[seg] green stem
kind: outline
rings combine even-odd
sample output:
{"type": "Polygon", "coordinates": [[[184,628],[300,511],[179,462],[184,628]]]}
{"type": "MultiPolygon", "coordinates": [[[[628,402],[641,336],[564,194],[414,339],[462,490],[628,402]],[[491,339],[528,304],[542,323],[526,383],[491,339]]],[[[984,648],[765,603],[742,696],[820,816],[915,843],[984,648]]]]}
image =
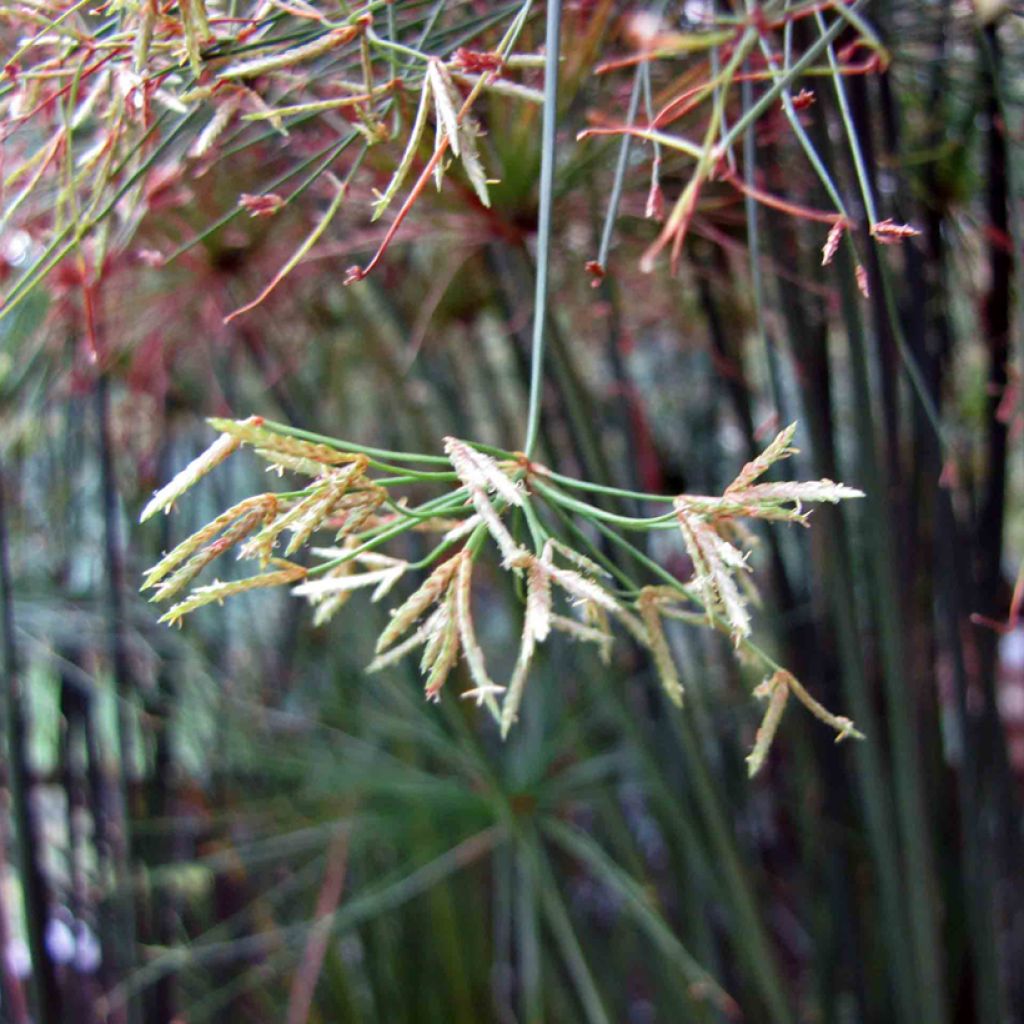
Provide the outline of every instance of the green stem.
{"type": "Polygon", "coordinates": [[[546,28],[544,107],[542,129],[542,150],[538,223],[537,265],[527,429],[523,450],[529,458],[536,446],[539,429],[548,287],[548,275],[550,251],[551,213],[553,203],[558,91],[561,15],[561,0],[553,0],[548,4],[546,28]]]}

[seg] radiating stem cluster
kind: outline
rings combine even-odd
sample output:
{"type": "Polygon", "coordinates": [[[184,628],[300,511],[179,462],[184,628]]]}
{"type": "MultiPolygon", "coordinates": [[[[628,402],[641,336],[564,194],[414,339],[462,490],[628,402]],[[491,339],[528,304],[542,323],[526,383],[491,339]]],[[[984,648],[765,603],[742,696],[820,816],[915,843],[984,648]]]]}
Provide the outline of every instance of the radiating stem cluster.
{"type": "MultiPolygon", "coordinates": [[[[771,695],[782,685],[842,737],[859,735],[849,720],[828,712],[751,640],[750,600],[756,595],[748,562],[753,540],[745,523],[751,520],[806,524],[805,503],[858,498],[860,492],[828,480],[799,483],[758,482],[771,467],[792,454],[793,425],[785,430],[719,496],[675,495],[670,512],[644,517],[611,512],[569,492],[586,491],[656,506],[667,497],[592,485],[555,473],[523,454],[446,438],[444,456],[419,455],[355,445],[252,418],[210,421],[221,436],[152,498],[142,518],[167,510],[201,478],[244,446],[279,472],[302,480],[299,488],[248,497],[181,542],[147,573],[143,589],[153,589],[155,602],[177,598],[209,564],[230,551],[259,565],[256,575],[196,586],[167,610],[163,621],[178,623],[195,609],[253,589],[289,584],[314,607],[317,624],[329,621],[358,589],[372,589],[371,601],[382,601],[411,574],[428,573],[396,609],[378,639],[370,671],[379,671],[418,651],[428,699],[437,699],[459,660],[465,662],[471,685],[461,693],[486,707],[506,734],[515,722],[536,651],[554,632],[595,647],[602,660],[609,660],[617,629],[648,650],[668,698],[681,707],[685,693],[664,627],[667,619],[708,626],[729,636],[735,647],[755,657],[772,675],[771,695]],[[507,685],[491,678],[474,623],[474,568],[490,544],[497,551],[501,569],[518,578],[524,606],[519,655],[507,685]],[[652,561],[623,534],[675,529],[694,567],[691,579],[680,580],[652,561]],[[430,551],[416,562],[381,550],[413,532],[430,539],[430,551]],[[608,558],[596,536],[604,536],[630,558],[632,572],[608,558]],[[400,488],[443,488],[439,495],[412,503],[400,488]],[[304,549],[316,560],[311,565],[291,560],[304,549]],[[329,546],[316,546],[314,537],[331,534],[329,546]]],[[[750,764],[753,771],[761,764],[780,712],[779,698],[773,697],[750,764]]]]}

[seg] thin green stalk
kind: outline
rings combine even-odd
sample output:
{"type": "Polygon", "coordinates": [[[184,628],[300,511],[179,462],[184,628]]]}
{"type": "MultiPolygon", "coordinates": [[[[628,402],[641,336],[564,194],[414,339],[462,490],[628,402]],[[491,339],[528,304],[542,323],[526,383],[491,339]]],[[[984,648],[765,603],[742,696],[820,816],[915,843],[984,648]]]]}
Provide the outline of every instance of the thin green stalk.
{"type": "Polygon", "coordinates": [[[542,151],[540,172],[536,280],[526,438],[522,449],[528,458],[532,455],[538,439],[543,383],[544,350],[547,313],[548,277],[550,257],[551,217],[554,192],[561,16],[561,0],[549,0],[546,24],[544,103],[542,130],[542,151]]]}

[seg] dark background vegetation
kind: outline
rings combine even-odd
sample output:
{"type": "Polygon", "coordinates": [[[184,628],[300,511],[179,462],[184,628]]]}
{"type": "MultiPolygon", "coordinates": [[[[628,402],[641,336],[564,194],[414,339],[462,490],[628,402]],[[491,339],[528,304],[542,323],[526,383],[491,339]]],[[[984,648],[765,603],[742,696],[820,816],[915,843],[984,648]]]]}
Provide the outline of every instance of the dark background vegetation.
{"type": "MultiPolygon", "coordinates": [[[[1,524],[6,745],[3,828],[3,1012],[10,1021],[137,1021],[625,1021],[1020,1022],[1024,991],[1021,783],[1024,779],[1024,633],[1009,617],[1021,552],[1020,259],[1022,17],[1010,7],[984,25],[967,3],[901,1],[867,10],[893,58],[887,69],[845,80],[879,213],[921,231],[898,247],[862,246],[871,298],[861,295],[848,249],[820,267],[826,226],[746,203],[720,182],[704,190],[675,275],[637,267],[658,226],[644,218],[651,150],[632,146],[607,274],[595,289],[583,265],[596,256],[621,143],[574,138],[592,116],[623,122],[633,77],[592,73],[600,60],[630,52],[620,29],[627,4],[566,3],[543,458],[563,471],[628,488],[717,494],[781,424],[799,420],[793,477],[839,479],[868,492],[857,507],[816,509],[809,531],[784,526],[761,538],[757,637],[827,705],[855,719],[868,741],[834,746],[830,730],[791,708],[762,775],[748,782],[743,762],[761,714],[725,637],[681,625],[670,637],[689,695],[683,713],[665,703],[646,655],[621,641],[609,668],[581,646],[552,642],[535,665],[520,722],[507,742],[465,701],[425,705],[412,667],[363,676],[384,614],[360,597],[323,629],[288,593],[256,594],[196,613],[180,632],[164,629],[136,591],[141,572],[172,544],[260,484],[263,468],[241,458],[198,486],[171,516],[136,525],[144,500],[212,439],[203,416],[257,414],[365,443],[436,452],[445,433],[509,447],[520,443],[526,399],[540,121],[537,107],[496,96],[481,101],[494,206],[486,212],[454,171],[441,194],[426,195],[375,273],[346,288],[343,268],[369,255],[381,236],[365,212],[401,149],[372,150],[343,213],[305,262],[252,314],[224,326],[222,316],[260,292],[327,204],[317,185],[271,220],[240,218],[208,231],[238,198],[339,138],[342,127],[328,117],[208,160],[173,149],[128,245],[112,250],[94,320],[100,359],[90,360],[80,291],[69,258],[0,324],[1,524]],[[164,267],[148,268],[146,252],[171,253],[200,236],[164,267]]],[[[810,207],[829,205],[779,109],[764,116],[745,152],[765,190],[810,207]]],[[[831,81],[800,115],[855,217],[864,213],[831,81]]],[[[499,574],[483,572],[478,627],[502,676],[516,655],[518,599],[499,574]]],[[[500,5],[449,3],[423,48],[448,54],[465,24],[500,5]]],[[[686,180],[687,161],[666,153],[661,176],[670,205],[686,180]]],[[[652,533],[651,555],[685,578],[683,548],[652,533]]],[[[535,53],[544,32],[539,8],[517,49],[535,53]]],[[[18,271],[13,227],[3,241],[8,279],[18,271]]],[[[421,27],[433,5],[411,4],[399,14],[421,27]]]]}

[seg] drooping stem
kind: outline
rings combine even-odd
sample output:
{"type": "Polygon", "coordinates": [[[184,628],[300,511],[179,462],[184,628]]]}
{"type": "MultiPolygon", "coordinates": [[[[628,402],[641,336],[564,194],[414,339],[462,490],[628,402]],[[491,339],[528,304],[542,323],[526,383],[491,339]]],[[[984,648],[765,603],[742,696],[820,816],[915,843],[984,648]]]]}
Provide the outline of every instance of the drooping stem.
{"type": "Polygon", "coordinates": [[[531,357],[531,366],[526,438],[523,449],[527,457],[531,456],[536,445],[539,429],[548,287],[548,276],[555,155],[561,18],[561,0],[550,0],[547,11],[545,53],[546,57],[538,222],[537,265],[531,357]]]}

